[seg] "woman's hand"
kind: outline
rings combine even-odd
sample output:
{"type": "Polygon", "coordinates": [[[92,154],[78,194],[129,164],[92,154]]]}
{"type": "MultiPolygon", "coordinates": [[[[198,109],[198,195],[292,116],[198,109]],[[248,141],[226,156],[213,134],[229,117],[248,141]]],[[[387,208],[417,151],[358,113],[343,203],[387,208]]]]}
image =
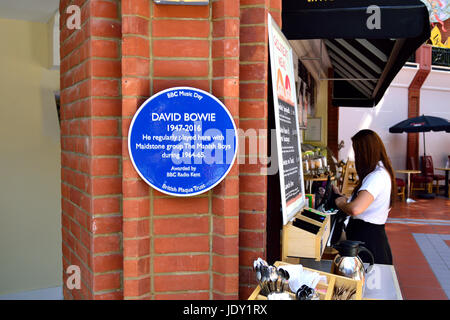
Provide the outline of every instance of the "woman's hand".
{"type": "Polygon", "coordinates": [[[341,209],[342,209],[342,207],[346,204],[348,200],[347,197],[343,196],[340,197],[335,200],[336,206],[341,209]]]}

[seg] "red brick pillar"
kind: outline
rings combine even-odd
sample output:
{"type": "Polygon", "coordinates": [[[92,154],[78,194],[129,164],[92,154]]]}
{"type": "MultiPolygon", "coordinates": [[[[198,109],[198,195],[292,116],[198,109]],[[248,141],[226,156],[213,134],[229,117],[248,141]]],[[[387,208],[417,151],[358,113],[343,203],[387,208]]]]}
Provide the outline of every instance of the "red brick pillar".
{"type": "Polygon", "coordinates": [[[122,219],[120,207],[121,192],[120,83],[120,48],[121,26],[118,1],[66,1],[60,1],[61,27],[61,143],[62,235],[64,285],[63,290],[65,299],[122,299],[122,260],[121,243],[122,219]],[[66,285],[67,276],[66,271],[69,265],[79,266],[81,273],[81,289],[68,289],[66,285]],[[67,13],[66,8],[70,5],[76,5],[81,11],[81,20],[80,29],[69,30],[66,23],[73,13],[67,13]]]}
{"type": "Polygon", "coordinates": [[[269,12],[276,21],[281,25],[281,0],[240,0],[241,21],[240,30],[240,104],[239,108],[240,128],[246,135],[246,139],[240,139],[240,143],[246,148],[244,154],[240,154],[239,191],[239,204],[240,214],[239,251],[240,299],[247,299],[257,284],[253,269],[253,261],[259,257],[266,258],[267,187],[267,177],[265,169],[268,157],[267,145],[268,109],[268,80],[268,21],[267,16],[269,12]],[[257,150],[249,146],[250,143],[258,143],[257,150]]]}
{"type": "Polygon", "coordinates": [[[122,0],[122,7],[122,88],[122,178],[123,200],[122,204],[123,220],[123,276],[124,299],[150,299],[151,291],[150,222],[150,212],[152,193],[148,185],[141,179],[131,163],[127,147],[128,131],[132,119],[139,106],[151,95],[150,84],[150,5],[148,0],[122,0]]]}
{"type": "MultiPolygon", "coordinates": [[[[427,77],[431,70],[431,65],[432,47],[428,45],[422,45],[416,52],[416,61],[419,65],[419,69],[411,83],[408,90],[408,118],[420,116],[420,90],[427,77]]],[[[412,169],[410,161],[411,156],[415,159],[415,164],[416,168],[419,168],[419,133],[408,133],[407,140],[407,149],[406,164],[408,169],[412,169]]]]}
{"type": "Polygon", "coordinates": [[[212,191],[190,198],[179,198],[165,195],[147,186],[136,173],[130,161],[127,148],[127,134],[132,117],[144,100],[150,96],[166,88],[177,86],[190,86],[211,92],[225,104],[238,122],[239,77],[238,60],[239,14],[237,1],[224,0],[214,1],[208,6],[190,6],[158,5],[148,0],[122,0],[122,14],[123,28],[122,51],[123,190],[124,284],[124,299],[237,299],[238,280],[238,165],[231,170],[226,179],[212,191]]]}
{"type": "Polygon", "coordinates": [[[66,299],[229,299],[246,298],[256,285],[251,266],[254,259],[265,256],[266,246],[267,176],[261,170],[267,157],[266,146],[254,154],[244,153],[244,165],[236,164],[223,182],[209,192],[190,198],[171,197],[154,190],[143,182],[132,166],[127,148],[128,130],[134,114],[148,97],[166,88],[177,86],[191,86],[211,92],[224,103],[241,129],[258,131],[257,138],[267,144],[267,83],[268,64],[267,14],[270,10],[277,21],[281,22],[281,0],[213,0],[206,6],[157,5],[151,0],[107,0],[67,1],[60,4],[61,20],[62,188],[64,269],[73,264],[81,266],[82,290],[64,290],[66,299]],[[69,15],[65,13],[69,5],[79,5],[82,13],[81,30],[68,30],[65,23],[69,15]],[[255,166],[247,160],[257,157],[255,166]]]}
{"type": "MultiPolygon", "coordinates": [[[[211,241],[210,228],[211,222],[210,193],[203,194],[192,198],[179,198],[167,196],[152,189],[153,196],[150,214],[151,218],[151,268],[152,278],[151,289],[155,299],[211,299],[211,278],[211,241]]],[[[211,84],[209,76],[210,68],[210,37],[211,31],[210,10],[208,6],[194,7],[156,5],[151,2],[151,82],[152,94],[173,86],[193,86],[210,92],[211,84]]]]}
{"type": "MultiPolygon", "coordinates": [[[[238,299],[239,274],[239,167],[236,159],[236,162],[226,178],[213,190],[212,201],[212,230],[213,235],[212,244],[212,299],[238,299]]],[[[239,127],[239,21],[240,14],[239,9],[239,0],[220,0],[212,2],[212,93],[224,103],[232,115],[237,127],[239,127]]]]}

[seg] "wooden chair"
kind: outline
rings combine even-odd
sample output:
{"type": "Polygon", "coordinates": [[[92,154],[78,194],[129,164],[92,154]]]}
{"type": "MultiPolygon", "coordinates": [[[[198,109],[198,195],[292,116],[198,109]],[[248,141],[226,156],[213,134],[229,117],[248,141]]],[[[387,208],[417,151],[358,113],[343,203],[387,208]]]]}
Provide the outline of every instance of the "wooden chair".
{"type": "Polygon", "coordinates": [[[435,184],[436,190],[436,194],[440,193],[439,192],[439,183],[442,179],[443,180],[445,181],[445,177],[444,175],[436,174],[434,173],[434,169],[432,157],[427,155],[422,157],[422,165],[423,171],[425,176],[430,177],[435,181],[436,181],[436,186],[435,184]]]}
{"type": "Polygon", "coordinates": [[[345,174],[345,170],[346,164],[344,161],[340,161],[337,166],[336,173],[336,180],[337,188],[340,190],[342,190],[344,176],[345,174]]]}
{"type": "Polygon", "coordinates": [[[405,201],[405,183],[403,179],[396,178],[396,182],[398,190],[398,191],[397,195],[400,196],[402,201],[405,201]]]}
{"type": "MultiPolygon", "coordinates": [[[[423,171],[422,169],[422,174],[415,174],[411,175],[411,185],[410,189],[413,193],[414,190],[426,190],[428,194],[429,193],[432,193],[432,186],[433,178],[425,175],[424,176],[423,171]],[[421,185],[424,187],[418,188],[413,186],[421,185]]],[[[410,157],[410,166],[412,170],[419,170],[417,167],[416,162],[414,157],[410,157]]]]}
{"type": "Polygon", "coordinates": [[[350,161],[348,160],[345,167],[344,172],[344,176],[342,184],[341,193],[347,196],[351,196],[353,191],[356,186],[358,182],[358,178],[354,161],[350,161]]]}

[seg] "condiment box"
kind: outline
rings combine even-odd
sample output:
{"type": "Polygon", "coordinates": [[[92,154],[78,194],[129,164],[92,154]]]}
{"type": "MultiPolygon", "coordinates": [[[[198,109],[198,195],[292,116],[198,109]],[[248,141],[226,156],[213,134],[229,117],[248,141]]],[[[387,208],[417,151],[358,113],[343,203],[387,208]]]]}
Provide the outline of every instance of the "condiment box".
{"type": "MultiPolygon", "coordinates": [[[[334,290],[340,288],[344,288],[352,290],[356,290],[352,300],[362,300],[363,284],[362,280],[359,281],[329,273],[303,267],[303,269],[309,271],[316,272],[327,277],[327,284],[319,283],[316,288],[320,300],[332,300],[333,296],[334,290]]],[[[249,300],[267,300],[267,297],[261,294],[261,287],[258,285],[256,289],[252,293],[248,299],[249,300]]],[[[290,265],[287,263],[278,261],[273,264],[277,267],[284,265],[290,265]]],[[[288,291],[289,295],[293,298],[295,298],[295,293],[288,291]]]]}
{"type": "Polygon", "coordinates": [[[305,208],[296,215],[294,219],[287,224],[283,226],[282,233],[282,261],[287,262],[289,257],[302,258],[315,258],[316,261],[320,261],[330,235],[330,216],[311,208],[305,208]]]}
{"type": "Polygon", "coordinates": [[[308,206],[310,208],[314,208],[315,206],[315,195],[313,194],[305,194],[305,198],[309,200],[307,200],[308,206]]]}

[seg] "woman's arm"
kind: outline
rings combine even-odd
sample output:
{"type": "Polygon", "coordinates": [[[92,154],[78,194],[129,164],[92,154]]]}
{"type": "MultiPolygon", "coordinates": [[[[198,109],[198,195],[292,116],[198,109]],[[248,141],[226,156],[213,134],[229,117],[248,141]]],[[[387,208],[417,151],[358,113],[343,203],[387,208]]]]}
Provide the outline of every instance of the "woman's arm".
{"type": "Polygon", "coordinates": [[[352,201],[347,204],[347,197],[341,197],[337,198],[335,202],[339,209],[340,209],[347,214],[351,216],[356,216],[364,212],[368,207],[374,200],[374,198],[367,190],[363,190],[358,193],[356,198],[352,201]]]}

